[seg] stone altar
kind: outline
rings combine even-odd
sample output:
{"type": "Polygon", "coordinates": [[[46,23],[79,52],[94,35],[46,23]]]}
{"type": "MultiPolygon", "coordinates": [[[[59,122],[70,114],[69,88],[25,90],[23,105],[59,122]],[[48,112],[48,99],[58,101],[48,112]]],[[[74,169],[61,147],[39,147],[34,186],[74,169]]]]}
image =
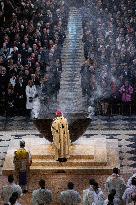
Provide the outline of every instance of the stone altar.
{"type": "MultiPolygon", "coordinates": [[[[67,162],[61,163],[54,160],[54,151],[51,145],[51,143],[43,138],[32,138],[26,137],[24,139],[26,143],[26,148],[29,149],[32,155],[32,159],[31,174],[40,173],[38,174],[60,173],[89,174],[110,174],[113,167],[119,167],[118,141],[119,140],[115,140],[107,139],[104,137],[96,138],[92,137],[91,139],[84,139],[80,138],[75,142],[72,145],[70,149],[70,157],[67,162]]],[[[14,169],[13,158],[14,151],[19,147],[19,140],[18,143],[13,139],[8,149],[3,168],[3,175],[7,175],[13,172],[14,169]]]]}

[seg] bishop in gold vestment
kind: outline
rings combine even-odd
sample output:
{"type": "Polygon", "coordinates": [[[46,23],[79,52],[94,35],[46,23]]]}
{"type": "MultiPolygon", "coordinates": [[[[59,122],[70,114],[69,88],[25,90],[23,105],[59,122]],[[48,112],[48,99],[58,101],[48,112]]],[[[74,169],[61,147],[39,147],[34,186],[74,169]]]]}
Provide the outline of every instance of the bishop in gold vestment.
{"type": "Polygon", "coordinates": [[[53,137],[53,143],[55,150],[55,160],[62,162],[68,161],[67,160],[69,157],[70,142],[70,138],[69,134],[68,125],[67,119],[63,117],[62,113],[58,111],[57,113],[56,111],[56,117],[53,121],[51,128],[52,133],[53,137]]]}

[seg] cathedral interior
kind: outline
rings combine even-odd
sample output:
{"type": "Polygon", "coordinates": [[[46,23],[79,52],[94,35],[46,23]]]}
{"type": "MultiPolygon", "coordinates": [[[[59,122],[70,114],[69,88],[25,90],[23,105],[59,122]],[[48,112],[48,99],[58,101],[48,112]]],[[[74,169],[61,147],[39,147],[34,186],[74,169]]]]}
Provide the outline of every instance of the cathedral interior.
{"type": "MultiPolygon", "coordinates": [[[[106,178],[112,174],[112,170],[115,166],[120,169],[121,176],[127,181],[135,172],[136,166],[136,86],[136,25],[135,13],[136,3],[134,0],[123,0],[119,2],[114,0],[70,0],[66,1],[58,0],[36,0],[23,1],[7,0],[6,1],[0,0],[0,58],[0,194],[4,185],[7,184],[7,177],[10,173],[15,175],[13,157],[15,150],[19,149],[19,144],[21,140],[25,141],[26,147],[32,155],[32,163],[30,167],[29,186],[28,192],[19,199],[19,203],[26,205],[32,204],[31,199],[33,190],[37,189],[39,180],[44,179],[48,188],[52,190],[53,198],[52,205],[60,205],[59,197],[60,193],[67,188],[67,182],[72,181],[82,197],[83,190],[89,186],[88,180],[93,177],[99,184],[104,193],[106,199],[108,194],[105,189],[106,178]],[[69,150],[70,156],[66,162],[54,161],[53,136],[51,131],[52,123],[55,118],[56,111],[61,111],[63,115],[67,120],[71,143],[69,150]]],[[[0,205],[4,204],[1,198],[0,200],[0,205]]]]}

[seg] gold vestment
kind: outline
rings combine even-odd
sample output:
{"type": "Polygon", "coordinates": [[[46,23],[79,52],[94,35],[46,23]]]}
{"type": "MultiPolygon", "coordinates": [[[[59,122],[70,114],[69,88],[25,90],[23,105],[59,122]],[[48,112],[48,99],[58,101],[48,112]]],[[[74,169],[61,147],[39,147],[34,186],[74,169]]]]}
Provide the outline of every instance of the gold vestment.
{"type": "Polygon", "coordinates": [[[53,137],[53,143],[55,150],[55,160],[59,160],[57,159],[61,158],[65,159],[69,158],[69,152],[71,141],[70,143],[70,138],[69,134],[68,125],[67,119],[62,116],[58,117],[53,121],[51,128],[52,133],[53,137]]]}

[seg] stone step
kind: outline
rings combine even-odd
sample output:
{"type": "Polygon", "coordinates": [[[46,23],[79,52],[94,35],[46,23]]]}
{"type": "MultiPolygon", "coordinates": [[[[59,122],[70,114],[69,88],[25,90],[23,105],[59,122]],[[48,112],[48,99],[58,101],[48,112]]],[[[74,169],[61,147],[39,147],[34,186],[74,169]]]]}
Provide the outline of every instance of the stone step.
{"type": "MultiPolygon", "coordinates": [[[[65,77],[69,76],[68,75],[72,77],[73,79],[73,77],[77,79],[82,76],[80,74],[80,68],[78,71],[75,66],[74,68],[72,65],[71,65],[67,66],[65,66],[65,71],[64,69],[61,75],[61,80],[63,80],[62,76],[65,77]]],[[[71,79],[68,80],[71,81],[71,79]]]]}
{"type": "Polygon", "coordinates": [[[64,46],[65,46],[67,41],[68,43],[69,41],[70,45],[73,45],[73,43],[77,43],[81,45],[82,43],[81,39],[83,34],[83,32],[78,31],[78,34],[80,35],[76,36],[76,39],[75,37],[75,33],[73,34],[70,33],[70,31],[66,32],[68,33],[68,38],[65,39],[64,46]]]}
{"type": "Polygon", "coordinates": [[[73,24],[69,24],[68,26],[70,27],[74,26],[75,23],[77,27],[74,29],[73,33],[71,33],[71,27],[70,30],[67,31],[71,34],[71,37],[73,35],[74,36],[76,31],[79,31],[79,33],[82,33],[81,29],[81,25],[79,24],[76,23],[78,22],[73,22],[73,24]]]}
{"type": "MultiPolygon", "coordinates": [[[[69,96],[74,97],[74,96],[78,97],[80,93],[81,89],[80,90],[78,89],[76,90],[75,88],[74,92],[71,90],[70,89],[68,93],[66,93],[65,92],[65,97],[69,96]],[[78,92],[78,90],[79,90],[79,91],[78,92]],[[77,94],[76,95],[76,93],[77,93],[77,94]],[[73,94],[74,94],[74,95],[73,96],[73,94]]],[[[64,92],[59,91],[61,92],[58,93],[64,93],[64,92]]],[[[67,88],[64,88],[65,91],[67,88]]],[[[63,95],[62,97],[64,97],[63,95]]]]}
{"type": "MultiPolygon", "coordinates": [[[[64,85],[69,83],[70,87],[71,85],[75,85],[75,83],[78,84],[80,84],[81,80],[80,81],[81,77],[75,76],[73,75],[75,74],[72,75],[68,73],[64,73],[62,76],[62,81],[64,84],[64,85]],[[71,76],[71,80],[70,78],[71,76]]],[[[72,71],[71,70],[71,72],[72,72],[72,71]]]]}
{"type": "MultiPolygon", "coordinates": [[[[75,60],[77,59],[75,58],[78,58],[78,62],[80,62],[81,61],[83,57],[83,55],[81,54],[75,54],[75,56],[74,56],[71,54],[64,54],[62,59],[65,60],[69,65],[69,62],[71,62],[75,60]]],[[[82,61],[82,62],[83,62],[84,61],[82,61]]]]}
{"type": "Polygon", "coordinates": [[[69,82],[74,84],[76,81],[78,83],[81,77],[80,78],[79,73],[74,73],[71,69],[71,72],[73,72],[73,75],[72,74],[72,73],[71,73],[68,71],[64,73],[63,72],[61,78],[64,83],[65,83],[65,79],[66,81],[66,83],[69,82]],[[67,78],[70,77],[71,77],[71,79],[67,78]],[[73,81],[74,81],[74,82],[73,83],[73,81]],[[68,81],[67,81],[67,80],[68,80],[68,81]]]}
{"type": "Polygon", "coordinates": [[[66,100],[74,101],[73,102],[74,105],[75,101],[76,103],[80,103],[78,102],[76,102],[76,101],[80,99],[82,97],[80,95],[75,93],[76,94],[71,93],[73,94],[69,94],[67,95],[62,97],[61,94],[64,94],[60,92],[58,98],[60,95],[61,102],[65,103],[63,102],[66,100]]]}
{"type": "MultiPolygon", "coordinates": [[[[48,174],[59,173],[57,174],[62,173],[69,173],[73,174],[71,173],[78,174],[91,174],[89,173],[93,174],[98,175],[96,174],[101,175],[110,175],[112,172],[113,167],[96,166],[86,167],[81,166],[77,167],[76,166],[74,167],[69,167],[65,166],[61,167],[53,167],[52,169],[52,166],[48,167],[38,166],[32,166],[34,167],[30,168],[31,172],[31,175],[39,173],[40,174],[46,174],[44,173],[48,174]]],[[[6,171],[6,175],[7,173],[11,174],[11,171],[7,172],[6,171]]]]}
{"type": "MultiPolygon", "coordinates": [[[[63,48],[67,49],[68,48],[72,49],[73,46],[73,50],[74,49],[78,51],[78,49],[82,49],[83,50],[82,44],[83,45],[81,42],[81,39],[77,40],[79,41],[77,42],[76,43],[74,39],[68,39],[70,40],[66,41],[66,44],[64,44],[63,48]],[[76,44],[76,48],[75,46],[76,44]]],[[[80,50],[79,51],[80,53],[80,50]]]]}
{"type": "Polygon", "coordinates": [[[78,62],[73,62],[73,65],[72,62],[66,62],[66,61],[61,64],[63,64],[63,68],[61,76],[65,73],[67,72],[68,74],[68,72],[71,73],[71,72],[79,76],[82,76],[80,74],[80,70],[81,70],[79,66],[82,65],[81,62],[76,63],[78,62]]]}
{"type": "MultiPolygon", "coordinates": [[[[81,103],[80,101],[78,103],[78,99],[79,101],[81,97],[82,96],[78,97],[80,96],[75,97],[77,96],[73,97],[74,96],[66,97],[62,97],[64,98],[60,97],[61,95],[59,95],[58,97],[58,99],[60,99],[63,105],[67,106],[69,108],[70,105],[71,107],[70,103],[69,105],[65,105],[65,100],[68,100],[68,102],[72,102],[72,106],[77,105],[81,103]]],[[[76,109],[75,107],[74,109],[76,109]]]]}
{"type": "Polygon", "coordinates": [[[64,77],[64,81],[61,82],[62,85],[62,82],[64,86],[75,87],[77,87],[82,84],[81,83],[80,77],[78,80],[73,79],[73,81],[69,80],[68,78],[64,77]]]}
{"type": "Polygon", "coordinates": [[[54,160],[45,160],[39,159],[33,160],[33,162],[31,166],[31,168],[32,170],[34,165],[34,167],[38,166],[43,167],[48,167],[52,166],[53,170],[55,166],[56,167],[60,167],[61,165],[61,168],[66,167],[72,168],[76,166],[76,167],[80,167],[84,165],[84,163],[87,167],[96,166],[105,166],[107,165],[107,161],[103,162],[98,162],[92,159],[93,160],[86,159],[82,159],[82,158],[80,159],[75,159],[71,160],[73,159],[68,159],[68,161],[64,163],[63,162],[60,166],[60,162],[58,162],[54,160]]]}
{"type": "Polygon", "coordinates": [[[75,42],[75,39],[71,39],[73,38],[70,39],[65,41],[65,45],[64,43],[63,48],[68,48],[69,46],[71,50],[72,45],[75,49],[79,48],[82,48],[82,42],[80,37],[77,42],[76,40],[75,42]],[[75,46],[76,43],[76,48],[75,46]]]}
{"type": "Polygon", "coordinates": [[[63,75],[63,73],[67,72],[71,72],[71,71],[75,73],[76,75],[81,76],[80,73],[81,68],[80,70],[80,65],[82,65],[82,63],[80,62],[76,63],[78,62],[73,62],[73,65],[72,62],[66,63],[67,62],[62,62],[63,66],[62,74],[61,75],[63,75]],[[78,71],[77,69],[78,66],[78,71]],[[76,67],[76,71],[75,69],[76,67]]]}
{"type": "Polygon", "coordinates": [[[67,98],[66,99],[62,99],[62,104],[64,108],[64,105],[66,110],[69,110],[69,111],[71,110],[73,111],[75,110],[78,111],[78,107],[80,108],[80,107],[82,104],[75,101],[78,101],[79,99],[76,99],[75,100],[70,98],[70,99],[67,99],[67,98]],[[69,101],[69,105],[65,106],[65,100],[68,100],[69,101]],[[79,106],[77,107],[77,106],[79,106]]]}
{"type": "MultiPolygon", "coordinates": [[[[45,162],[45,160],[52,161],[52,159],[54,163],[54,156],[51,152],[51,154],[45,155],[35,155],[37,154],[33,155],[32,161],[34,162],[34,163],[40,160],[41,161],[45,162]]],[[[90,154],[86,155],[88,154],[84,155],[82,155],[78,153],[78,155],[73,155],[73,152],[70,156],[70,160],[74,160],[74,161],[83,159],[81,160],[90,160],[94,159],[94,156],[90,154]]]]}
{"type": "MultiPolygon", "coordinates": [[[[78,98],[79,100],[81,96],[79,91],[78,90],[74,90],[73,93],[71,89],[69,92],[73,94],[69,94],[67,94],[71,96],[72,95],[72,99],[74,94],[75,98],[76,100],[78,98]]],[[[61,91],[59,94],[60,96],[62,95],[60,94],[66,93],[67,89],[68,88],[65,88],[63,93],[61,91]]],[[[64,99],[66,99],[61,97],[62,101],[64,99]]],[[[73,100],[74,102],[74,99],[73,100]]]]}
{"type": "Polygon", "coordinates": [[[69,87],[72,87],[81,85],[81,78],[80,77],[76,77],[74,78],[73,76],[69,75],[65,76],[67,75],[63,75],[63,79],[60,84],[63,83],[65,84],[63,85],[69,85],[69,87]],[[71,77],[71,78],[70,80],[67,76],[71,77]]]}
{"type": "Polygon", "coordinates": [[[81,85],[80,78],[77,80],[73,79],[73,81],[67,80],[69,79],[64,77],[63,81],[64,80],[63,82],[62,80],[62,84],[64,81],[64,84],[62,85],[67,86],[68,85],[69,87],[74,86],[72,87],[76,86],[76,87],[80,85],[81,85]],[[70,84],[68,84],[68,83],[69,83],[70,84]]]}
{"type": "Polygon", "coordinates": [[[81,48],[82,49],[81,45],[77,46],[76,48],[72,48],[73,46],[72,45],[68,48],[68,46],[64,47],[64,49],[69,49],[69,50],[62,54],[66,54],[65,53],[67,54],[73,52],[74,49],[74,53],[75,52],[80,54],[82,52],[81,48]]]}
{"type": "MultiPolygon", "coordinates": [[[[73,54],[79,55],[83,54],[83,52],[80,47],[78,48],[76,49],[78,50],[71,49],[71,53],[70,51],[68,51],[62,54],[64,55],[61,56],[65,55],[69,55],[75,53],[73,54]]],[[[67,49],[69,48],[64,48],[67,49]]]]}
{"type": "MultiPolygon", "coordinates": [[[[81,53],[82,50],[79,49],[81,49],[81,45],[77,46],[75,47],[77,48],[73,48],[73,45],[69,45],[69,49],[70,50],[64,53],[69,53],[74,50],[76,53],[81,53]]],[[[68,48],[68,46],[63,47],[66,49],[68,48]]],[[[74,41],[74,43],[75,43],[75,42],[74,41]]]]}
{"type": "MultiPolygon", "coordinates": [[[[74,49],[70,48],[71,51],[67,51],[64,53],[63,54],[63,55],[74,54],[72,53],[78,54],[82,54],[80,53],[84,54],[82,53],[83,51],[81,49],[80,45],[76,50],[73,48],[74,49]]],[[[64,49],[69,49],[67,47],[64,49]]]]}
{"type": "Polygon", "coordinates": [[[77,48],[81,48],[83,44],[81,39],[82,37],[82,34],[80,34],[81,36],[80,38],[76,40],[73,38],[66,39],[65,44],[64,42],[63,48],[71,47],[70,48],[72,47],[76,49],[77,48]],[[76,45],[76,46],[75,47],[75,45],[76,45]]]}
{"type": "Polygon", "coordinates": [[[62,59],[63,60],[65,60],[69,65],[69,61],[70,62],[76,61],[74,62],[79,63],[83,58],[82,52],[81,54],[80,54],[73,52],[75,54],[73,57],[72,51],[70,55],[69,53],[67,54],[63,54],[62,59]],[[77,60],[78,58],[78,62],[77,60]]]}
{"type": "Polygon", "coordinates": [[[79,61],[82,60],[83,57],[81,52],[81,55],[80,53],[76,53],[73,51],[71,51],[70,55],[68,52],[66,55],[66,53],[62,55],[62,60],[65,60],[67,63],[75,61],[75,63],[81,62],[79,61]],[[73,54],[74,52],[74,56],[73,54]],[[78,62],[77,60],[78,58],[78,62]],[[72,54],[72,52],[73,52],[73,53],[72,54]]]}
{"type": "Polygon", "coordinates": [[[68,81],[68,79],[66,77],[65,82],[68,82],[69,83],[69,85],[65,83],[65,84],[63,84],[63,81],[61,82],[61,84],[60,84],[62,86],[64,85],[64,88],[70,88],[73,87],[73,88],[77,89],[81,87],[81,83],[80,80],[79,81],[75,81],[73,80],[73,82],[70,81],[68,81]],[[73,82],[74,82],[74,83],[73,82]]]}
{"type": "MultiPolygon", "coordinates": [[[[61,97],[61,100],[72,98],[73,100],[73,101],[78,98],[80,99],[81,96],[80,95],[79,96],[80,92],[78,92],[78,89],[76,93],[74,90],[74,93],[72,92],[67,93],[66,91],[65,93],[66,94],[61,97]]],[[[63,92],[59,92],[59,94],[60,97],[61,95],[60,94],[63,94],[65,92],[62,93],[63,92]]],[[[66,89],[65,88],[65,90],[66,90],[66,89]]]]}
{"type": "MultiPolygon", "coordinates": [[[[82,89],[81,88],[81,84],[75,85],[71,86],[73,85],[69,86],[71,85],[63,85],[63,83],[60,84],[60,90],[62,88],[63,90],[62,90],[63,93],[63,91],[64,90],[67,90],[65,89],[69,90],[68,94],[69,92],[70,94],[70,88],[71,88],[75,89],[71,91],[74,92],[79,90],[80,92],[82,89]]],[[[60,92],[61,92],[61,90],[59,91],[60,92]]]]}
{"type": "MultiPolygon", "coordinates": [[[[81,85],[81,78],[75,79],[77,80],[73,79],[74,80],[71,79],[70,81],[68,77],[63,77],[63,81],[60,83],[64,83],[64,85],[68,85],[69,82],[69,87],[74,86],[76,86],[79,85],[77,86],[81,85]]],[[[68,76],[71,77],[72,79],[72,76],[68,76]]]]}
{"type": "Polygon", "coordinates": [[[75,74],[74,72],[72,76],[72,72],[73,72],[72,70],[70,74],[68,70],[68,72],[62,73],[61,79],[63,83],[64,82],[65,84],[65,80],[67,82],[73,83],[73,85],[76,81],[78,83],[80,81],[81,77],[80,78],[79,73],[75,74]],[[70,77],[71,77],[71,78],[70,79],[70,77]]]}
{"type": "MultiPolygon", "coordinates": [[[[84,59],[83,59],[83,56],[76,56],[76,58],[75,58],[75,56],[74,57],[73,56],[71,58],[69,56],[65,56],[62,58],[62,61],[64,64],[67,64],[68,66],[71,65],[73,61],[73,67],[77,67],[78,69],[80,68],[78,68],[79,65],[82,65],[83,64],[83,61],[84,59]],[[78,61],[76,59],[78,59],[78,61]],[[75,66],[78,65],[78,66],[75,66]],[[76,65],[75,64],[76,64],[76,65]]],[[[64,65],[63,67],[65,67],[64,65]]]]}
{"type": "MultiPolygon", "coordinates": [[[[69,172],[77,172],[85,170],[89,170],[96,169],[101,169],[106,170],[111,168],[111,170],[114,164],[110,164],[110,161],[108,157],[109,156],[111,160],[112,158],[112,162],[116,162],[117,159],[115,154],[115,150],[111,151],[111,148],[107,153],[107,149],[109,149],[109,145],[108,147],[107,144],[106,138],[103,137],[102,139],[100,138],[89,140],[86,144],[82,144],[79,140],[79,143],[75,144],[73,144],[70,148],[70,157],[66,163],[60,163],[53,160],[52,156],[54,156],[55,151],[51,144],[45,144],[44,140],[39,138],[35,139],[25,138],[26,146],[26,148],[30,150],[32,157],[33,162],[31,168],[31,173],[39,171],[43,172],[45,171],[50,172],[50,171],[54,172],[54,170],[65,170],[69,172]]],[[[17,144],[15,140],[14,140],[8,150],[8,153],[5,160],[3,170],[3,174],[9,174],[9,172],[13,172],[14,168],[13,161],[14,150],[16,150],[19,145],[19,141],[17,146],[17,144]]],[[[117,140],[114,140],[114,147],[113,145],[113,141],[110,140],[111,143],[113,148],[117,148],[117,140]]]]}
{"type": "MultiPolygon", "coordinates": [[[[79,83],[76,85],[77,84],[73,85],[75,84],[71,85],[73,84],[69,85],[65,85],[67,84],[63,85],[63,83],[61,83],[60,86],[60,88],[67,89],[69,89],[69,93],[71,88],[72,90],[72,88],[75,89],[71,91],[77,91],[78,89],[81,90],[81,84],[79,83]]],[[[70,83],[70,82],[69,81],[69,83],[70,83]]],[[[63,93],[63,90],[62,91],[63,93]]],[[[60,90],[60,92],[61,92],[61,91],[60,90]]]]}
{"type": "MultiPolygon", "coordinates": [[[[70,53],[69,51],[64,53],[63,56],[64,57],[68,56],[66,57],[68,57],[72,55],[74,58],[73,53],[77,56],[82,56],[83,52],[78,50],[79,51],[73,51],[72,48],[70,53]]],[[[66,49],[67,49],[67,48],[66,47],[66,49]]],[[[79,47],[79,49],[80,49],[80,48],[79,47]]],[[[78,58],[78,60],[79,60],[79,59],[78,58]]]]}
{"type": "Polygon", "coordinates": [[[77,109],[73,107],[76,106],[82,103],[79,101],[81,99],[77,97],[78,98],[74,97],[76,98],[71,97],[67,98],[62,98],[64,99],[61,98],[62,105],[66,106],[65,105],[65,101],[68,100],[69,102],[69,106],[68,104],[67,107],[68,109],[72,107],[74,108],[72,109],[77,109]],[[71,105],[70,103],[71,101],[72,103],[71,105]],[[80,102],[77,102],[78,101],[80,102]]]}
{"type": "MultiPolygon", "coordinates": [[[[79,80],[80,82],[81,76],[79,76],[79,73],[73,73],[73,75],[68,71],[64,73],[63,72],[61,77],[63,77],[62,80],[64,84],[67,84],[69,82],[74,84],[76,81],[78,84],[79,80]],[[70,79],[67,77],[68,75],[72,77],[72,79],[70,79]],[[66,83],[65,81],[66,79],[66,83]],[[73,81],[74,81],[74,82],[73,83],[73,81]]],[[[71,72],[73,72],[72,69],[71,72]]]]}
{"type": "MultiPolygon", "coordinates": [[[[80,100],[78,103],[77,101],[81,99],[78,97],[77,98],[75,97],[76,98],[70,97],[68,98],[67,96],[66,98],[62,98],[60,99],[63,105],[65,105],[65,101],[68,100],[68,102],[72,102],[72,105],[71,104],[67,105],[67,109],[68,108],[72,106],[73,107],[75,104],[75,106],[81,104],[80,100]]],[[[72,108],[74,109],[76,109],[76,108],[72,108]]],[[[59,98],[59,97],[58,96],[58,98],[59,98]]]]}

